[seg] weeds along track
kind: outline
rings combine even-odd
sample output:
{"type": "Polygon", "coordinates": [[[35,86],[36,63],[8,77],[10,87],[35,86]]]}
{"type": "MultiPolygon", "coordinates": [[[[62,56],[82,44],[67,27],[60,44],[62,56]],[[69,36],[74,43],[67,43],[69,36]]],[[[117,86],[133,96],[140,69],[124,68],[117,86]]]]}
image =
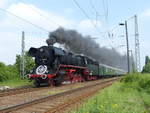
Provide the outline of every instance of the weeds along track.
{"type": "MultiPolygon", "coordinates": [[[[92,95],[98,91],[99,90],[105,87],[110,85],[115,81],[119,79],[120,78],[113,78],[105,80],[92,82],[86,85],[81,87],[75,88],[59,93],[51,95],[46,96],[39,98],[34,99],[31,101],[24,102],[20,104],[13,104],[10,106],[4,107],[0,109],[0,113],[2,112],[3,113],[9,112],[14,113],[32,113],[30,112],[39,113],[48,113],[61,112],[65,109],[71,105],[84,99],[92,95]]],[[[76,86],[75,84],[74,86],[76,86]]]]}

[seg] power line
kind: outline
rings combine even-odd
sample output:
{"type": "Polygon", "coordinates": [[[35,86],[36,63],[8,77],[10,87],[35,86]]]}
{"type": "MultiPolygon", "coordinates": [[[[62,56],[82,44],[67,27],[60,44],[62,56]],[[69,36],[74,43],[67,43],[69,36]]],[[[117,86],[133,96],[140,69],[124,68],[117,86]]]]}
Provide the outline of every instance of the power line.
{"type": "Polygon", "coordinates": [[[1,11],[8,13],[8,14],[13,16],[27,23],[32,25],[33,26],[44,31],[48,32],[48,33],[50,32],[46,29],[35,24],[34,24],[31,22],[23,18],[16,15],[15,14],[8,11],[4,9],[0,8],[1,11]]]}
{"type": "Polygon", "coordinates": [[[97,10],[91,1],[90,4],[92,8],[95,12],[96,16],[96,25],[97,23],[98,15],[99,15],[97,10]]]}
{"type": "Polygon", "coordinates": [[[105,0],[102,0],[104,13],[105,13],[105,20],[106,18],[106,9],[105,4],[105,0]]]}
{"type": "Polygon", "coordinates": [[[76,5],[82,12],[90,21],[91,23],[97,31],[101,34],[101,33],[97,28],[97,27],[94,22],[93,22],[85,11],[79,4],[76,0],[73,0],[73,1],[76,5]]]}
{"type": "Polygon", "coordinates": [[[91,7],[93,10],[94,12],[95,10],[96,18],[96,25],[97,23],[98,17],[101,16],[106,16],[103,14],[100,15],[96,8],[93,4],[91,0],[90,2],[91,7]]]}
{"type": "Polygon", "coordinates": [[[33,11],[37,13],[42,17],[49,21],[54,23],[56,25],[61,26],[59,24],[54,21],[43,14],[39,11],[36,10],[31,7],[30,7],[33,11]]]}
{"type": "Polygon", "coordinates": [[[108,12],[109,14],[108,5],[108,0],[102,0],[103,8],[105,16],[105,20],[109,19],[108,18],[108,12]]]}

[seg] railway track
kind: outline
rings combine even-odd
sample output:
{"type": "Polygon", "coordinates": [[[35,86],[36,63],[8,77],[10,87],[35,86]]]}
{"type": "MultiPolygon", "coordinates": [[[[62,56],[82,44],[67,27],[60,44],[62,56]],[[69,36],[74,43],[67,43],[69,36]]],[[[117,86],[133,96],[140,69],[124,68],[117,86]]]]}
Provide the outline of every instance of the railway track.
{"type": "Polygon", "coordinates": [[[24,93],[35,91],[41,90],[43,88],[41,88],[27,87],[25,88],[21,88],[11,89],[3,91],[0,92],[0,97],[8,96],[13,95],[24,93]]]}
{"type": "MultiPolygon", "coordinates": [[[[13,95],[25,93],[37,91],[45,89],[48,89],[53,88],[48,86],[43,87],[39,87],[39,88],[32,86],[27,86],[22,88],[21,88],[7,89],[9,90],[0,91],[0,97],[8,96],[12,96],[13,95]]],[[[67,85],[63,85],[61,86],[65,86],[67,85]]],[[[68,85],[70,85],[69,83],[68,85]]]]}
{"type": "Polygon", "coordinates": [[[32,112],[37,113],[51,113],[58,112],[63,109],[64,109],[69,106],[88,97],[92,95],[98,91],[99,90],[107,86],[112,84],[115,81],[119,79],[117,78],[113,78],[108,80],[99,82],[100,83],[95,83],[91,85],[89,85],[82,87],[74,89],[60,93],[48,96],[43,97],[38,99],[35,99],[31,101],[20,104],[14,105],[0,109],[0,113],[2,112],[3,113],[9,112],[16,113],[28,113],[32,112]]]}

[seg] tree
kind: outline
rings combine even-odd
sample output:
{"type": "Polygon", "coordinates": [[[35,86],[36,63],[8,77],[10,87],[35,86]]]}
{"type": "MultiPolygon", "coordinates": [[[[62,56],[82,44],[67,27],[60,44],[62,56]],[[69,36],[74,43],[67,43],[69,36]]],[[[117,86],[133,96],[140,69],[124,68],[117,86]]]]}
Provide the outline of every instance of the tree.
{"type": "Polygon", "coordinates": [[[150,62],[150,60],[148,56],[146,56],[145,59],[145,65],[149,64],[147,63],[150,62]]]}
{"type": "Polygon", "coordinates": [[[6,79],[7,79],[6,72],[6,67],[4,63],[0,62],[0,81],[2,81],[6,79]]]}
{"type": "Polygon", "coordinates": [[[150,73],[150,63],[149,63],[147,64],[146,64],[143,68],[142,72],[145,73],[150,73]]]}
{"type": "Polygon", "coordinates": [[[148,56],[146,56],[145,59],[145,66],[143,68],[142,73],[150,73],[150,60],[148,56]]]}
{"type": "MultiPolygon", "coordinates": [[[[34,59],[28,55],[28,52],[25,52],[24,58],[25,60],[25,74],[31,73],[30,72],[30,70],[34,67],[35,63],[34,64],[34,59]]],[[[21,61],[22,57],[20,55],[16,55],[16,63],[15,64],[19,72],[22,71],[20,69],[21,61]]]]}

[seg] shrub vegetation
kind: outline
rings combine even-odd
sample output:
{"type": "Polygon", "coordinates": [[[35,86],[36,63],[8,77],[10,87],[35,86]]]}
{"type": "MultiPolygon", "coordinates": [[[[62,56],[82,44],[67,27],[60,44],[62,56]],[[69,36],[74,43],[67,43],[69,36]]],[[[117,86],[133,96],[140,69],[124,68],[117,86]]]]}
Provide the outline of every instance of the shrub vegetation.
{"type": "MultiPolygon", "coordinates": [[[[0,62],[0,86],[3,85],[18,86],[20,83],[20,85],[27,84],[28,84],[27,79],[22,80],[24,79],[21,77],[20,76],[20,62],[22,58],[20,55],[16,55],[16,62],[12,65],[5,65],[4,63],[0,62]]],[[[28,56],[27,51],[25,54],[25,71],[26,73],[24,74],[28,74],[33,67],[34,65],[34,59],[33,61],[32,57],[28,56]]]]}
{"type": "Polygon", "coordinates": [[[91,99],[87,100],[85,104],[83,104],[81,108],[80,108],[75,111],[71,111],[74,113],[149,113],[150,111],[150,74],[141,74],[137,73],[135,74],[130,74],[125,76],[118,82],[109,87],[104,89],[98,93],[93,97],[91,99]]]}

